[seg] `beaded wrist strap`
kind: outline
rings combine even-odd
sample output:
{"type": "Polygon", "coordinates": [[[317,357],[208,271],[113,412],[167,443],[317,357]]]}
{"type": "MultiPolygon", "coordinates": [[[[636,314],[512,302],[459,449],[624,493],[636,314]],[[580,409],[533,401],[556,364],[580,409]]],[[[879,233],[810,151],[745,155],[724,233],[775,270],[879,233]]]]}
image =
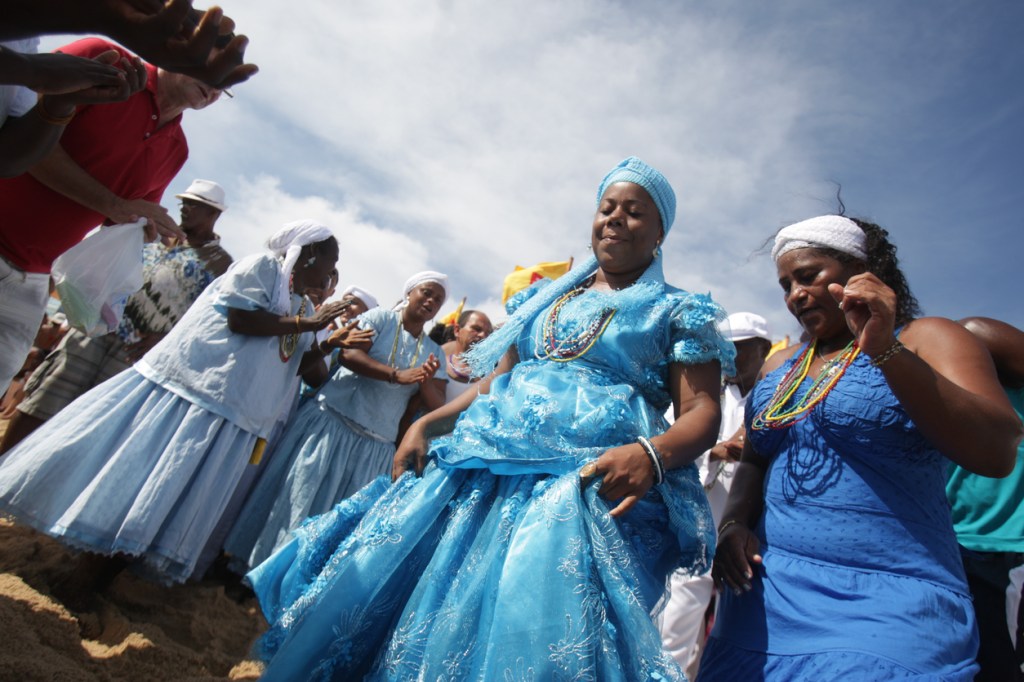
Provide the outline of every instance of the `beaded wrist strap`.
{"type": "Polygon", "coordinates": [[[645,436],[641,436],[636,440],[642,447],[652,462],[654,473],[654,485],[660,485],[664,479],[664,466],[662,458],[660,454],[651,442],[645,436]]]}
{"type": "Polygon", "coordinates": [[[897,338],[891,346],[878,356],[871,359],[870,362],[873,367],[880,367],[896,355],[905,350],[905,347],[897,338]]]}

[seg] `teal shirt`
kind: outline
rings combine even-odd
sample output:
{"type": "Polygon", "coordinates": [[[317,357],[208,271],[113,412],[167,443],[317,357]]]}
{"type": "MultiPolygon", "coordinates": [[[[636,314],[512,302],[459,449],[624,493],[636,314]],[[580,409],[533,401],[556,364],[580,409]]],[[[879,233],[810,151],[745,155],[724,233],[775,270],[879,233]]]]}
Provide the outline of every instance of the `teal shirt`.
{"type": "MultiPolygon", "coordinates": [[[[959,543],[970,550],[988,552],[1024,552],[1024,460],[1024,442],[1018,448],[1016,464],[1010,476],[1001,479],[985,477],[971,473],[958,466],[953,466],[946,487],[947,496],[951,505],[953,523],[959,543]]],[[[1024,421],[1024,387],[1006,391],[1019,417],[1024,421]]]]}

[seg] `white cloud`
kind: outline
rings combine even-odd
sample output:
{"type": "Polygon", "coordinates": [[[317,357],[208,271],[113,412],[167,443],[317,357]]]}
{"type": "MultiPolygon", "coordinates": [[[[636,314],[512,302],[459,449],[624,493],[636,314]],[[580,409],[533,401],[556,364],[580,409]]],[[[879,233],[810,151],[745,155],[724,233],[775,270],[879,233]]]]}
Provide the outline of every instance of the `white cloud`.
{"type": "MultiPolygon", "coordinates": [[[[892,230],[914,271],[909,273],[924,303],[940,292],[943,305],[966,307],[988,295],[959,282],[953,287],[935,276],[960,256],[957,247],[935,252],[936,234],[963,240],[962,228],[952,218],[962,201],[980,203],[970,214],[975,242],[996,239],[1010,252],[1024,248],[1018,230],[1005,232],[1015,208],[977,200],[1005,190],[1007,173],[998,171],[999,144],[1023,109],[1020,96],[998,89],[986,111],[959,113],[956,97],[985,75],[986,59],[1019,65],[1021,49],[987,39],[996,26],[1013,24],[953,5],[868,3],[855,8],[793,1],[763,7],[741,2],[688,3],[537,0],[511,4],[398,0],[384,4],[314,1],[289,6],[257,0],[226,8],[252,40],[248,56],[262,67],[260,75],[236,88],[236,99],[185,117],[193,156],[171,191],[181,191],[194,176],[224,182],[233,208],[224,218],[225,239],[236,229],[267,234],[296,211],[321,209],[360,236],[359,258],[342,262],[342,281],[374,277],[365,285],[396,292],[410,272],[428,267],[450,273],[455,298],[467,295],[471,307],[497,298],[502,277],[515,265],[585,256],[596,185],[609,166],[633,153],[665,171],[679,194],[678,222],[666,246],[666,270],[674,284],[711,293],[728,308],[761,310],[781,331],[796,331],[781,303],[771,264],[748,256],[779,226],[834,209],[832,179],[841,182],[852,214],[871,214],[892,230]],[[971,192],[948,192],[958,160],[951,142],[957,130],[972,131],[971,192]]],[[[1016,267],[1000,262],[988,274],[1008,279],[1016,267]]],[[[994,313],[1024,323],[1009,301],[994,313]]],[[[972,262],[993,263],[983,250],[972,262]]]]}

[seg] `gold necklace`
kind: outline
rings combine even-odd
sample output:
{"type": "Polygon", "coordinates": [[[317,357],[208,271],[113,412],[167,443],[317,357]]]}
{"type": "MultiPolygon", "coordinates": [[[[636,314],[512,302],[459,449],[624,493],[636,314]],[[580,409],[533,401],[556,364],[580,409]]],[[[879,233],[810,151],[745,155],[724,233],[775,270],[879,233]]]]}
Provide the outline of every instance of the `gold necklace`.
{"type": "Polygon", "coordinates": [[[296,316],[296,332],[281,336],[279,342],[279,356],[282,362],[288,363],[297,348],[300,335],[298,328],[298,318],[303,317],[306,310],[306,299],[303,298],[296,316]]]}

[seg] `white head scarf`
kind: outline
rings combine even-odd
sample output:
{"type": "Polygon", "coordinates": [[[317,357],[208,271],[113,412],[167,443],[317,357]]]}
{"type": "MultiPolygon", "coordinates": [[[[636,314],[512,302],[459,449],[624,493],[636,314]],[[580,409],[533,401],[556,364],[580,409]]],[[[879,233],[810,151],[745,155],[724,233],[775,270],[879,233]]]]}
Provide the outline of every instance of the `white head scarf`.
{"type": "Polygon", "coordinates": [[[303,246],[327,240],[334,236],[330,229],[320,223],[309,219],[287,223],[267,241],[266,246],[271,253],[283,261],[282,266],[282,275],[279,281],[275,305],[278,311],[285,311],[289,310],[291,276],[295,265],[303,246]]]}
{"type": "Polygon", "coordinates": [[[376,308],[379,305],[377,299],[365,289],[356,285],[350,285],[341,293],[341,299],[343,299],[347,296],[352,296],[357,298],[365,304],[368,310],[376,308]]]}
{"type": "Polygon", "coordinates": [[[446,300],[449,295],[448,282],[448,278],[445,274],[434,271],[423,271],[412,276],[406,281],[403,287],[403,300],[401,307],[407,305],[409,295],[412,290],[421,284],[428,282],[432,282],[441,286],[444,291],[446,300]]]}
{"type": "Polygon", "coordinates": [[[825,215],[806,220],[787,226],[777,233],[771,255],[775,263],[784,253],[801,248],[829,248],[854,257],[862,261],[867,261],[866,243],[867,237],[861,228],[853,221],[846,217],[835,215],[825,215]]]}

